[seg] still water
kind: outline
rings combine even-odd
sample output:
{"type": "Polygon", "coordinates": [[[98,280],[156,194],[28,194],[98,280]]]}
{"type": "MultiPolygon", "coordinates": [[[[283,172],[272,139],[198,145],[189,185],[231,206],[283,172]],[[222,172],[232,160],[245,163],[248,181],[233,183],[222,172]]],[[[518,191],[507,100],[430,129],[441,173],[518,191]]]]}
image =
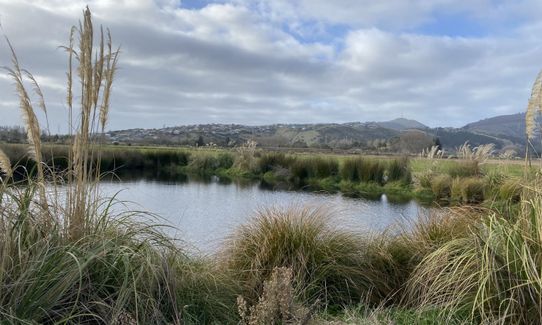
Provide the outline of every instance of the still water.
{"type": "Polygon", "coordinates": [[[286,208],[301,205],[315,207],[325,207],[333,212],[333,224],[362,232],[371,232],[380,231],[399,223],[409,223],[415,219],[426,210],[414,201],[403,203],[392,203],[384,196],[377,200],[369,200],[345,197],[340,194],[329,194],[298,191],[270,190],[256,183],[241,184],[233,182],[224,183],[215,178],[208,181],[169,182],[142,180],[115,182],[103,182],[100,187],[104,195],[111,196],[117,193],[117,198],[123,201],[127,201],[130,208],[147,211],[158,215],[164,219],[159,221],[172,227],[164,228],[169,234],[186,242],[194,249],[201,252],[208,253],[216,251],[224,239],[240,225],[247,222],[259,210],[272,207],[286,208]]]}

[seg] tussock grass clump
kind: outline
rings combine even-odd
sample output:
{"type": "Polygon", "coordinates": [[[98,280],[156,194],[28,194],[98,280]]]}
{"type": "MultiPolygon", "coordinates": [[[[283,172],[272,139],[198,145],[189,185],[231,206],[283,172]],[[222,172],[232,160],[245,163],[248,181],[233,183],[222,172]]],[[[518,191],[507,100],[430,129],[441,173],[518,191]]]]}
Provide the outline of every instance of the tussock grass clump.
{"type": "Polygon", "coordinates": [[[118,172],[129,171],[158,170],[162,168],[185,166],[190,162],[190,153],[182,151],[154,149],[152,150],[114,149],[107,149],[102,151],[100,158],[100,167],[102,171],[113,171],[118,172]]]}
{"type": "Polygon", "coordinates": [[[416,177],[417,181],[422,188],[430,188],[431,186],[431,182],[435,174],[433,171],[426,171],[421,173],[416,177]]]}
{"type": "Polygon", "coordinates": [[[433,193],[435,198],[437,201],[448,200],[451,198],[452,190],[452,178],[448,175],[442,174],[436,176],[431,179],[431,189],[433,193]]]}
{"type": "Polygon", "coordinates": [[[504,201],[508,201],[512,203],[519,203],[521,200],[521,196],[523,191],[523,187],[518,180],[507,180],[500,186],[499,191],[499,198],[504,201]]]}
{"type": "Polygon", "coordinates": [[[102,201],[98,210],[87,210],[89,223],[85,234],[75,241],[66,235],[65,228],[60,221],[47,224],[37,222],[43,212],[34,202],[35,183],[25,188],[7,188],[2,192],[12,204],[2,203],[3,210],[0,219],[0,311],[3,319],[11,322],[28,321],[39,323],[69,322],[78,323],[114,323],[124,316],[138,323],[157,324],[184,321],[205,322],[211,320],[232,321],[237,317],[231,311],[235,297],[235,286],[206,263],[188,257],[174,242],[159,231],[157,226],[151,226],[143,222],[134,222],[135,213],[112,214],[112,201],[102,201]]]}
{"type": "Polygon", "coordinates": [[[307,160],[309,167],[310,173],[309,177],[319,178],[323,178],[332,177],[337,175],[339,170],[339,165],[337,160],[332,158],[314,157],[307,160]]]}
{"type": "Polygon", "coordinates": [[[294,161],[295,157],[287,155],[283,153],[272,152],[268,152],[261,155],[261,156],[257,161],[257,166],[258,172],[264,174],[267,172],[272,171],[278,168],[285,168],[285,169],[289,168],[294,161]]]}
{"type": "Polygon", "coordinates": [[[474,160],[468,160],[464,161],[456,161],[447,166],[444,171],[445,172],[452,177],[467,177],[476,176],[480,175],[480,169],[478,161],[474,160]]]}
{"type": "Polygon", "coordinates": [[[390,160],[388,163],[386,177],[387,175],[387,181],[390,182],[400,181],[408,186],[412,181],[412,177],[410,169],[409,159],[406,157],[402,157],[404,158],[394,159],[390,160]]]}
{"type": "Polygon", "coordinates": [[[293,273],[292,283],[298,297],[304,302],[314,303],[317,299],[324,304],[340,304],[359,300],[363,293],[367,292],[371,286],[370,281],[365,275],[364,260],[362,256],[363,242],[358,234],[330,226],[331,215],[324,210],[305,208],[306,209],[266,210],[261,212],[247,224],[240,227],[236,233],[230,238],[223,253],[225,266],[234,273],[234,277],[238,279],[244,288],[244,296],[250,303],[262,294],[263,284],[271,275],[274,268],[279,267],[291,268],[293,273]]]}
{"type": "Polygon", "coordinates": [[[291,178],[294,183],[299,184],[305,184],[308,179],[320,179],[337,176],[339,168],[338,161],[335,159],[319,157],[312,157],[310,158],[299,158],[294,160],[290,167],[291,178]]]}
{"type": "Polygon", "coordinates": [[[441,308],[450,314],[461,310],[478,323],[523,324],[536,324],[542,321],[542,304],[540,298],[540,285],[542,281],[542,274],[539,266],[542,260],[541,221],[542,197],[539,193],[535,199],[524,203],[522,211],[514,218],[506,219],[494,214],[490,215],[472,229],[470,235],[448,241],[424,259],[416,269],[408,285],[410,301],[419,305],[432,305],[441,308]]]}
{"type": "Polygon", "coordinates": [[[469,231],[469,227],[479,219],[478,213],[471,209],[455,209],[449,209],[446,214],[428,213],[420,215],[420,219],[413,224],[398,231],[390,231],[366,238],[367,244],[364,254],[364,268],[365,275],[373,286],[365,296],[365,302],[371,306],[403,306],[408,305],[408,299],[405,299],[405,288],[412,274],[423,258],[437,249],[445,243],[455,238],[461,238],[469,231]]]}
{"type": "Polygon", "coordinates": [[[234,164],[234,159],[232,155],[228,153],[214,154],[202,153],[194,154],[187,167],[190,172],[201,175],[210,175],[214,173],[219,169],[227,169],[231,168],[234,164]]]}
{"type": "Polygon", "coordinates": [[[485,193],[486,185],[483,179],[472,177],[469,178],[461,179],[461,196],[463,203],[470,204],[474,204],[483,202],[485,197],[485,193]]]}
{"type": "Polygon", "coordinates": [[[235,157],[230,153],[226,152],[220,152],[217,157],[219,168],[226,169],[233,167],[235,161],[235,157]]]}

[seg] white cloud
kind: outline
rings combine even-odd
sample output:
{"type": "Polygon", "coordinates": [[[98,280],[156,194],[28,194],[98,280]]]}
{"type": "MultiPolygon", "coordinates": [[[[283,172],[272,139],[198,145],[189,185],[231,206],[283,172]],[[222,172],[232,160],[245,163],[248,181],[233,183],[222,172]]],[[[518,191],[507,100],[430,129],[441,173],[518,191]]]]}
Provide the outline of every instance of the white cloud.
{"type": "MultiPolygon", "coordinates": [[[[110,27],[115,42],[122,44],[120,67],[113,95],[111,128],[150,127],[180,124],[213,122],[259,124],[290,122],[337,122],[390,119],[401,115],[434,125],[459,125],[494,114],[513,113],[522,110],[528,96],[531,82],[540,67],[542,25],[530,21],[525,9],[526,3],[494,5],[488,0],[466,1],[319,1],[268,1],[238,0],[228,3],[211,4],[200,9],[187,9],[178,6],[178,1],[98,1],[89,1],[96,23],[110,27]],[[486,8],[492,22],[498,22],[506,11],[525,18],[526,22],[499,34],[474,38],[420,35],[410,28],[433,19],[433,12],[444,9],[477,17],[486,8]],[[329,31],[329,24],[349,25],[344,32],[336,35],[329,31]]],[[[18,1],[0,0],[0,17],[4,31],[11,39],[23,65],[36,74],[41,82],[51,111],[53,132],[65,114],[63,87],[66,61],[63,53],[55,47],[66,42],[70,26],[77,22],[86,3],[82,1],[18,1]]],[[[13,87],[6,78],[0,78],[0,124],[17,124],[19,119],[13,87]]],[[[0,66],[9,64],[10,57],[6,47],[0,44],[0,66]]]]}

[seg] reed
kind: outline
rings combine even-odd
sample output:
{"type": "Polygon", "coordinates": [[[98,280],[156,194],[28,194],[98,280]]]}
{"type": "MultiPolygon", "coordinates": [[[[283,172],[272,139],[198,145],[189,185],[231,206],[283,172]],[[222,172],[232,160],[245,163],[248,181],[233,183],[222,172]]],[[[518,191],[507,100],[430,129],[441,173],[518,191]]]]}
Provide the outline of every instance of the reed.
{"type": "Polygon", "coordinates": [[[257,168],[259,173],[264,174],[275,169],[282,168],[289,168],[296,159],[292,156],[287,155],[283,153],[269,152],[261,155],[257,162],[257,168]]]}
{"type": "Polygon", "coordinates": [[[399,181],[404,184],[409,185],[412,181],[412,177],[410,169],[408,157],[401,157],[403,158],[389,160],[386,173],[387,180],[385,181],[390,182],[394,182],[399,181]]]}
{"type": "Polygon", "coordinates": [[[447,241],[438,249],[426,256],[416,269],[408,285],[409,300],[418,305],[432,305],[442,309],[446,313],[452,313],[462,309],[475,323],[526,324],[534,324],[542,321],[540,294],[541,274],[538,266],[542,257],[542,247],[540,230],[542,201],[542,194],[538,188],[531,188],[531,199],[523,201],[521,210],[507,219],[491,213],[479,223],[473,225],[467,236],[447,241]]]}
{"type": "Polygon", "coordinates": [[[384,163],[379,160],[370,158],[364,158],[358,157],[356,158],[351,158],[345,159],[340,169],[340,174],[342,179],[346,181],[359,182],[374,182],[378,184],[383,184],[384,180],[384,175],[386,171],[386,167],[384,163]]]}
{"type": "MultiPolygon", "coordinates": [[[[71,126],[76,125],[71,146],[62,148],[66,169],[61,172],[45,167],[39,135],[39,124],[22,79],[23,73],[33,82],[41,99],[41,92],[31,75],[20,68],[13,49],[13,67],[9,72],[16,82],[28,134],[30,156],[37,171],[37,177],[25,177],[23,182],[15,185],[4,182],[0,185],[0,317],[5,323],[95,323],[99,324],[236,323],[239,318],[234,311],[236,283],[207,260],[191,257],[180,247],[180,243],[163,234],[156,218],[146,214],[130,212],[118,207],[115,199],[102,199],[99,195],[100,163],[102,159],[98,145],[106,124],[118,51],[112,51],[111,36],[100,30],[99,45],[93,46],[94,35],[90,11],[88,7],[78,28],[72,28],[69,46],[65,47],[69,55],[68,89],[67,97],[71,126]],[[80,78],[80,109],[74,113],[73,70],[80,78]],[[66,188],[65,195],[54,185],[62,181],[66,188]],[[76,32],[80,41],[76,49],[73,40],[76,32]],[[79,122],[72,121],[73,115],[79,116],[79,122]]],[[[10,161],[2,150],[0,167],[4,175],[12,174],[10,161]]],[[[186,156],[168,155],[172,164],[185,160],[186,156]]],[[[149,158],[164,161],[165,156],[150,151],[149,158]]],[[[42,101],[37,104],[44,109],[42,101]]]]}

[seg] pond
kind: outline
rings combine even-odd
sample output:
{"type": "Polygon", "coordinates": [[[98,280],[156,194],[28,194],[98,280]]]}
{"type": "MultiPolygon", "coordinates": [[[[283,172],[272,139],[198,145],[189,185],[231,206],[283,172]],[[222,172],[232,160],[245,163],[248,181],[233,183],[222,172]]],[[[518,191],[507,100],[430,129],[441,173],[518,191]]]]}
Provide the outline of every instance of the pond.
{"type": "Polygon", "coordinates": [[[208,253],[216,251],[226,237],[240,225],[247,222],[259,210],[273,207],[284,208],[299,206],[324,207],[333,212],[334,224],[356,231],[365,232],[381,231],[395,224],[413,222],[424,209],[414,201],[403,203],[391,203],[384,194],[379,200],[370,200],[344,197],[340,194],[331,194],[297,191],[271,190],[257,183],[221,182],[217,177],[207,181],[196,181],[170,182],[151,180],[134,180],[118,182],[103,181],[100,188],[104,195],[111,196],[117,193],[118,200],[127,201],[130,208],[147,211],[158,215],[165,220],[159,220],[173,228],[165,227],[168,234],[181,239],[198,251],[208,253]]]}

